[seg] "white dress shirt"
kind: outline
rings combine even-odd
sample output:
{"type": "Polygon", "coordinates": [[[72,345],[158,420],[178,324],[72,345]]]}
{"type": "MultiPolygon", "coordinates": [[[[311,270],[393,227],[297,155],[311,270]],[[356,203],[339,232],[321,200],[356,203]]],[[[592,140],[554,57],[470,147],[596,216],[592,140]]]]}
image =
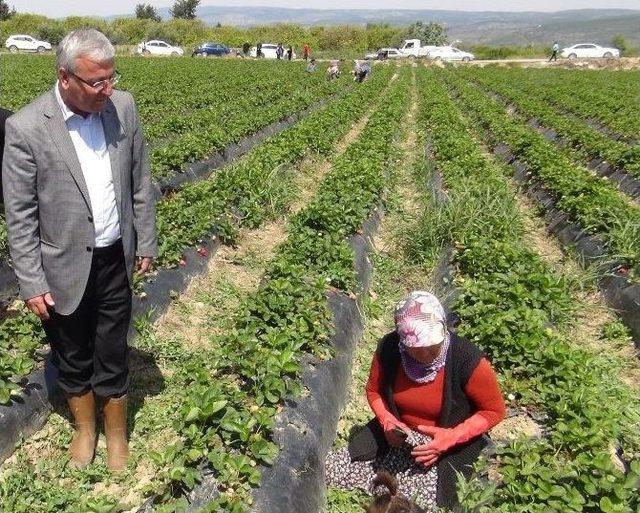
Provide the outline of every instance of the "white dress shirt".
{"type": "Polygon", "coordinates": [[[92,113],[85,118],[71,111],[63,100],[59,90],[59,84],[56,82],[55,93],[76,152],[88,190],[92,211],[95,234],[95,247],[106,247],[116,242],[120,237],[120,228],[110,158],[105,138],[101,115],[97,113],[92,113]]]}

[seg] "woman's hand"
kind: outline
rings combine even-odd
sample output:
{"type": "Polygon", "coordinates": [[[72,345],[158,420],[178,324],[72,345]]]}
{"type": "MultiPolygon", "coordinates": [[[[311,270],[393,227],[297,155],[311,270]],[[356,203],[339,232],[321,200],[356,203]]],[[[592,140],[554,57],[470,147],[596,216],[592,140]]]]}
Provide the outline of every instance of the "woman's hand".
{"type": "Polygon", "coordinates": [[[394,417],[388,419],[384,422],[383,427],[385,438],[391,447],[398,447],[402,446],[406,438],[410,433],[410,429],[403,423],[394,417]],[[405,437],[400,433],[405,432],[405,437]]]}
{"type": "Polygon", "coordinates": [[[460,424],[453,428],[442,428],[434,426],[421,425],[417,426],[417,430],[422,433],[434,438],[426,444],[415,447],[411,453],[417,463],[429,466],[435,463],[441,455],[455,446],[466,442],[488,431],[492,426],[482,413],[476,413],[460,424]]]}
{"type": "Polygon", "coordinates": [[[428,467],[436,463],[441,455],[457,444],[457,435],[454,429],[450,428],[441,428],[434,426],[418,425],[417,430],[422,433],[431,436],[432,440],[426,444],[415,446],[411,453],[417,463],[428,467]]]}

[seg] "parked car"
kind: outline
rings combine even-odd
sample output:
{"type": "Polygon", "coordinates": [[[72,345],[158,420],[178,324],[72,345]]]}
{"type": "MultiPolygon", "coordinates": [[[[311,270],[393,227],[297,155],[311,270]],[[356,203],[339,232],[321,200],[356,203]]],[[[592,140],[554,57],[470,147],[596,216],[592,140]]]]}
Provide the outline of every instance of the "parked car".
{"type": "Polygon", "coordinates": [[[205,57],[210,56],[225,56],[229,54],[231,50],[225,45],[218,43],[214,43],[208,42],[202,44],[193,51],[192,57],[197,56],[205,57]]]}
{"type": "Polygon", "coordinates": [[[142,42],[137,46],[136,53],[144,55],[166,55],[179,56],[184,55],[184,50],[179,47],[170,45],[164,41],[158,40],[150,40],[152,41],[142,42]]]}
{"type": "Polygon", "coordinates": [[[620,52],[618,49],[614,48],[603,47],[595,44],[584,44],[578,44],[562,49],[561,53],[561,57],[570,59],[581,58],[620,58],[620,52]]]}
{"type": "MultiPolygon", "coordinates": [[[[276,50],[277,48],[277,44],[267,43],[262,43],[261,50],[264,58],[269,59],[277,59],[276,50]]],[[[251,48],[249,53],[250,57],[257,57],[257,49],[255,46],[251,48]]],[[[286,54],[286,46],[285,48],[285,56],[286,54]]]]}
{"type": "Polygon", "coordinates": [[[5,41],[5,46],[10,52],[26,51],[42,53],[42,52],[53,49],[50,43],[45,41],[41,41],[27,35],[12,35],[5,41]]]}
{"type": "Polygon", "coordinates": [[[431,50],[427,53],[428,58],[436,60],[455,61],[459,61],[468,62],[476,58],[472,53],[463,51],[451,46],[441,46],[435,48],[431,50]]]}
{"type": "Polygon", "coordinates": [[[396,59],[406,57],[406,55],[404,55],[396,48],[381,48],[375,52],[366,54],[365,56],[365,60],[373,60],[396,59]]]}

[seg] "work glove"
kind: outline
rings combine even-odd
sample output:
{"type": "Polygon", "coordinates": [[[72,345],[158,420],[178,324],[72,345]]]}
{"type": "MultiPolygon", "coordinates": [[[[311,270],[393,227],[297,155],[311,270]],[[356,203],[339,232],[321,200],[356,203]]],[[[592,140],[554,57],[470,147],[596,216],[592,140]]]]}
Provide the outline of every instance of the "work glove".
{"type": "Polygon", "coordinates": [[[411,453],[417,463],[428,467],[434,464],[441,456],[452,448],[482,434],[488,430],[490,425],[487,419],[483,416],[477,413],[454,428],[443,428],[434,426],[420,425],[416,428],[419,432],[432,437],[431,441],[425,444],[416,446],[411,453]]]}

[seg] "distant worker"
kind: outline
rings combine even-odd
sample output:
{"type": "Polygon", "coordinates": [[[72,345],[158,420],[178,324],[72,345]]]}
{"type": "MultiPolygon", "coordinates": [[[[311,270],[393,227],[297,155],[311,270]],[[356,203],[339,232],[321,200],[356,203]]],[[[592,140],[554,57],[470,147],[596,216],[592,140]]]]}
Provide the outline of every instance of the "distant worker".
{"type": "Polygon", "coordinates": [[[261,58],[265,56],[264,55],[262,52],[262,43],[257,43],[256,48],[256,56],[257,58],[261,58]]]}
{"type": "Polygon", "coordinates": [[[361,83],[371,74],[371,69],[369,63],[365,62],[361,63],[359,60],[354,60],[354,80],[359,83],[361,83]]]}
{"type": "Polygon", "coordinates": [[[291,61],[293,56],[293,48],[291,45],[288,47],[287,54],[287,60],[291,61]]]}
{"type": "Polygon", "coordinates": [[[280,43],[278,43],[276,50],[276,56],[278,60],[281,60],[283,57],[284,53],[284,49],[282,44],[280,43]]]}
{"type": "Polygon", "coordinates": [[[356,81],[360,81],[359,78],[361,72],[361,68],[360,64],[358,60],[354,60],[353,62],[354,64],[354,68],[352,72],[356,81]]]}
{"type": "Polygon", "coordinates": [[[307,66],[306,71],[312,73],[316,71],[316,61],[315,59],[311,59],[307,66]]]}
{"type": "Polygon", "coordinates": [[[302,54],[302,56],[305,61],[309,59],[311,49],[307,43],[305,43],[303,47],[302,54]]]}
{"type": "Polygon", "coordinates": [[[362,72],[364,73],[364,77],[363,80],[366,79],[368,79],[371,74],[371,64],[368,62],[363,62],[361,66],[362,72]]]}
{"type": "Polygon", "coordinates": [[[556,41],[555,41],[552,47],[552,51],[551,55],[549,59],[549,62],[553,61],[557,61],[557,57],[559,50],[559,43],[556,41]]]}
{"type": "Polygon", "coordinates": [[[330,65],[327,69],[327,78],[330,80],[336,79],[340,77],[339,61],[337,60],[333,60],[330,65]]]}

